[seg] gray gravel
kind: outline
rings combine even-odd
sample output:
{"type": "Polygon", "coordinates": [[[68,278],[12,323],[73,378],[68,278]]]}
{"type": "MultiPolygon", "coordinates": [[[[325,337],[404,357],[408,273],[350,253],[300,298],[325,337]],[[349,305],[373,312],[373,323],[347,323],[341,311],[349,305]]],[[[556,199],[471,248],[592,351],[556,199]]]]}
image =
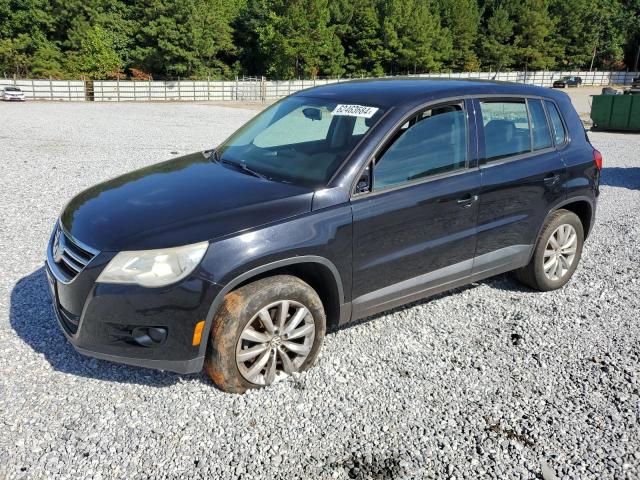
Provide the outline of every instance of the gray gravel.
{"type": "Polygon", "coordinates": [[[606,162],[597,223],[573,281],[561,291],[537,294],[520,286],[509,276],[498,277],[395,311],[328,336],[315,369],[267,389],[236,396],[218,392],[204,375],[183,376],[95,361],[76,354],[59,331],[50,309],[42,266],[43,254],[52,224],[66,200],[85,187],[125,171],[215,144],[256,112],[201,104],[69,104],[29,103],[22,105],[0,105],[0,158],[3,174],[0,195],[0,430],[0,478],[318,478],[322,479],[453,478],[636,479],[640,477],[640,246],[640,135],[591,133],[606,162]]]}

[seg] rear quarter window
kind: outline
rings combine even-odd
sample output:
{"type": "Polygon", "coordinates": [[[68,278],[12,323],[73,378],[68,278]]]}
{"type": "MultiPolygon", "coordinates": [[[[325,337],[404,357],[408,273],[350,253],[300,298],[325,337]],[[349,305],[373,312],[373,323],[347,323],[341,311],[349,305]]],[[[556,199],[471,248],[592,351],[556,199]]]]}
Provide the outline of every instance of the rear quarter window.
{"type": "Polygon", "coordinates": [[[560,145],[564,144],[567,138],[566,130],[563,123],[561,116],[555,104],[551,101],[545,100],[545,104],[552,125],[554,137],[556,145],[560,145]]]}
{"type": "Polygon", "coordinates": [[[552,147],[553,145],[550,128],[546,116],[541,100],[533,99],[529,99],[528,104],[531,121],[531,126],[533,141],[533,146],[534,150],[538,150],[552,147]]]}

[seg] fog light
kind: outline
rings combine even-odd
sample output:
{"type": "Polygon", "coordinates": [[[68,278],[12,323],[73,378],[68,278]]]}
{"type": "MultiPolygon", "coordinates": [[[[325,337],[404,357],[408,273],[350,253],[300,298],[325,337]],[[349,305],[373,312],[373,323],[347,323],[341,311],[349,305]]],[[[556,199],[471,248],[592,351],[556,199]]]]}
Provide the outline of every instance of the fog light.
{"type": "Polygon", "coordinates": [[[138,327],[133,330],[131,335],[134,341],[143,346],[150,347],[156,346],[162,344],[166,340],[167,334],[167,329],[163,327],[138,327]]]}

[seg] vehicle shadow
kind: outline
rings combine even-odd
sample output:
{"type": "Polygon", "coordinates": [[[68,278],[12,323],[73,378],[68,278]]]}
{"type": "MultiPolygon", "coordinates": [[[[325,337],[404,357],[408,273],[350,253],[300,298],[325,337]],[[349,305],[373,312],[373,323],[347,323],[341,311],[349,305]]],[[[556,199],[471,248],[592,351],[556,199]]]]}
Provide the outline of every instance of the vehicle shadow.
{"type": "Polygon", "coordinates": [[[632,190],[640,190],[640,167],[631,167],[627,168],[621,167],[605,167],[602,169],[601,184],[609,186],[620,187],[626,188],[632,190]]]}
{"type": "Polygon", "coordinates": [[[204,374],[183,375],[124,365],[89,358],[77,353],[62,333],[53,312],[44,267],[42,267],[18,281],[12,290],[10,304],[10,324],[19,337],[36,352],[43,355],[46,360],[56,371],[91,378],[113,382],[138,384],[155,387],[168,387],[183,379],[200,378],[205,381],[204,374]]]}

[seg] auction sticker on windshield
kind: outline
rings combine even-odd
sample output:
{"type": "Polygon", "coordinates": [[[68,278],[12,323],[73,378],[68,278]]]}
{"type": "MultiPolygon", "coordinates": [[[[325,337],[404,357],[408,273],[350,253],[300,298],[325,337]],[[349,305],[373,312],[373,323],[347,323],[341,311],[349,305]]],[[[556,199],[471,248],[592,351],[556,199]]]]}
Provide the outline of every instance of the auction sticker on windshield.
{"type": "Polygon", "coordinates": [[[332,115],[352,116],[356,117],[371,118],[379,109],[375,107],[356,105],[338,104],[332,112],[331,111],[332,115]]]}

